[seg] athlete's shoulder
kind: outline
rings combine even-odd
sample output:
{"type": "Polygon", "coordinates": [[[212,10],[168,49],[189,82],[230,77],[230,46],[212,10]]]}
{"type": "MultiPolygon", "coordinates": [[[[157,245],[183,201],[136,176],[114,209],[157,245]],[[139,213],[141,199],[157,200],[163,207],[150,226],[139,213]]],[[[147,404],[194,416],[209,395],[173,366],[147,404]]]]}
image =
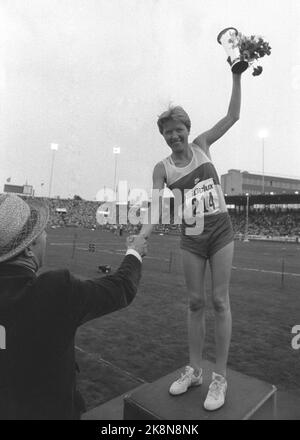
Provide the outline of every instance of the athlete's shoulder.
{"type": "Polygon", "coordinates": [[[165,182],[167,177],[166,172],[165,165],[164,165],[163,161],[159,161],[154,167],[153,172],[153,181],[160,181],[165,182]]]}
{"type": "Polygon", "coordinates": [[[192,149],[196,152],[208,157],[209,160],[212,160],[211,157],[210,153],[209,148],[204,142],[199,141],[199,140],[197,137],[190,145],[192,149]]]}
{"type": "Polygon", "coordinates": [[[153,171],[158,172],[156,173],[160,173],[165,172],[165,169],[164,160],[160,160],[162,161],[157,162],[155,166],[154,167],[153,171]]]}

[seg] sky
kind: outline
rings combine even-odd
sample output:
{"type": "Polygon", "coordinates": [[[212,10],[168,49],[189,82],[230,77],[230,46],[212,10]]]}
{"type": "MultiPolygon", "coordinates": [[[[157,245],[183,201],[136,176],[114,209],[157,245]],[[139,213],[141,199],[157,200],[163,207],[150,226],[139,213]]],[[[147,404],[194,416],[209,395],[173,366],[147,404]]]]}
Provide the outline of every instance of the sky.
{"type": "Polygon", "coordinates": [[[262,173],[262,142],[257,133],[266,128],[269,134],[265,140],[264,155],[264,173],[290,177],[300,177],[300,2],[296,0],[40,0],[0,0],[0,192],[9,177],[14,185],[27,183],[34,186],[36,195],[48,196],[52,162],[53,172],[51,195],[66,198],[76,194],[92,201],[103,186],[113,188],[116,168],[116,180],[127,181],[129,188],[150,191],[153,166],[171,152],[157,128],[156,119],[170,104],[182,105],[189,114],[192,122],[191,140],[226,115],[231,92],[231,74],[224,48],[217,43],[217,35],[224,28],[234,26],[245,35],[260,34],[271,44],[272,55],[262,58],[263,74],[253,78],[250,68],[242,76],[242,104],[240,120],[221,139],[211,146],[212,159],[220,176],[232,168],[262,173]],[[58,151],[50,151],[51,143],[58,143],[58,151]],[[117,159],[113,152],[115,146],[121,149],[117,159]]]}

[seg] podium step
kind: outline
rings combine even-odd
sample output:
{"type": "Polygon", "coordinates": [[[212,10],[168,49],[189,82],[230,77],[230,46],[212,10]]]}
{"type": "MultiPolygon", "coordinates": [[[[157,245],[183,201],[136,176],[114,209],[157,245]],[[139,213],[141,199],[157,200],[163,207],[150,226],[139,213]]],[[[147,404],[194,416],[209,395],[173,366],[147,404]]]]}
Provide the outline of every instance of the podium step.
{"type": "Polygon", "coordinates": [[[203,404],[207,394],[213,369],[213,363],[205,361],[203,365],[204,375],[204,383],[200,386],[190,388],[187,393],[177,396],[173,396],[169,394],[169,388],[172,382],[179,377],[183,369],[178,370],[152,383],[142,385],[137,389],[132,392],[126,394],[124,398],[124,420],[226,420],[244,420],[252,418],[256,412],[266,404],[272,410],[273,418],[276,418],[276,387],[265,382],[229,369],[227,373],[228,388],[226,401],[223,407],[218,410],[210,412],[204,409],[203,404]]]}

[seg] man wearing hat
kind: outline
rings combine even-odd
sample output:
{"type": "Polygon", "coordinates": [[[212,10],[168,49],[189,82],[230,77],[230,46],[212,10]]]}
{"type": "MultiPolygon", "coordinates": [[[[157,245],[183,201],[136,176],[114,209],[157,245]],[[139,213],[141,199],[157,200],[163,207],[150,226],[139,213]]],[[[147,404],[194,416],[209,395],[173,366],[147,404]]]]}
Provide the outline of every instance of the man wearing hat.
{"type": "Polygon", "coordinates": [[[128,249],[125,257],[118,270],[113,275],[84,281],[77,279],[67,270],[57,270],[46,272],[38,276],[37,272],[43,263],[46,245],[46,227],[49,215],[47,206],[36,200],[26,202],[16,195],[0,195],[0,325],[5,331],[5,349],[0,349],[0,419],[80,419],[80,396],[76,389],[74,342],[75,330],[85,322],[125,307],[134,299],[141,274],[142,257],[146,254],[147,248],[145,239],[139,235],[127,242],[128,249]]]}

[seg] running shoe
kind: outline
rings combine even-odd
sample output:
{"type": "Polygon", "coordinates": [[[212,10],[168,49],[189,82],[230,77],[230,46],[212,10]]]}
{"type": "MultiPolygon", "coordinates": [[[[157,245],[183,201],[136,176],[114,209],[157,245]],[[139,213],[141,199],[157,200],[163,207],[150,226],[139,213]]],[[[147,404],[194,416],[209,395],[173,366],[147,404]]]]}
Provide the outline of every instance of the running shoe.
{"type": "Polygon", "coordinates": [[[191,366],[186,366],[185,368],[185,372],[181,374],[180,378],[174,382],[172,384],[169,390],[170,394],[175,395],[183,394],[187,391],[189,387],[201,385],[203,380],[202,375],[202,368],[198,376],[194,376],[194,370],[191,366]]]}
{"type": "Polygon", "coordinates": [[[212,375],[212,381],[209,387],[208,393],[204,403],[204,409],[211,411],[216,410],[223,406],[225,402],[226,393],[227,389],[227,382],[225,378],[221,375],[217,374],[213,372],[212,375]]]}

